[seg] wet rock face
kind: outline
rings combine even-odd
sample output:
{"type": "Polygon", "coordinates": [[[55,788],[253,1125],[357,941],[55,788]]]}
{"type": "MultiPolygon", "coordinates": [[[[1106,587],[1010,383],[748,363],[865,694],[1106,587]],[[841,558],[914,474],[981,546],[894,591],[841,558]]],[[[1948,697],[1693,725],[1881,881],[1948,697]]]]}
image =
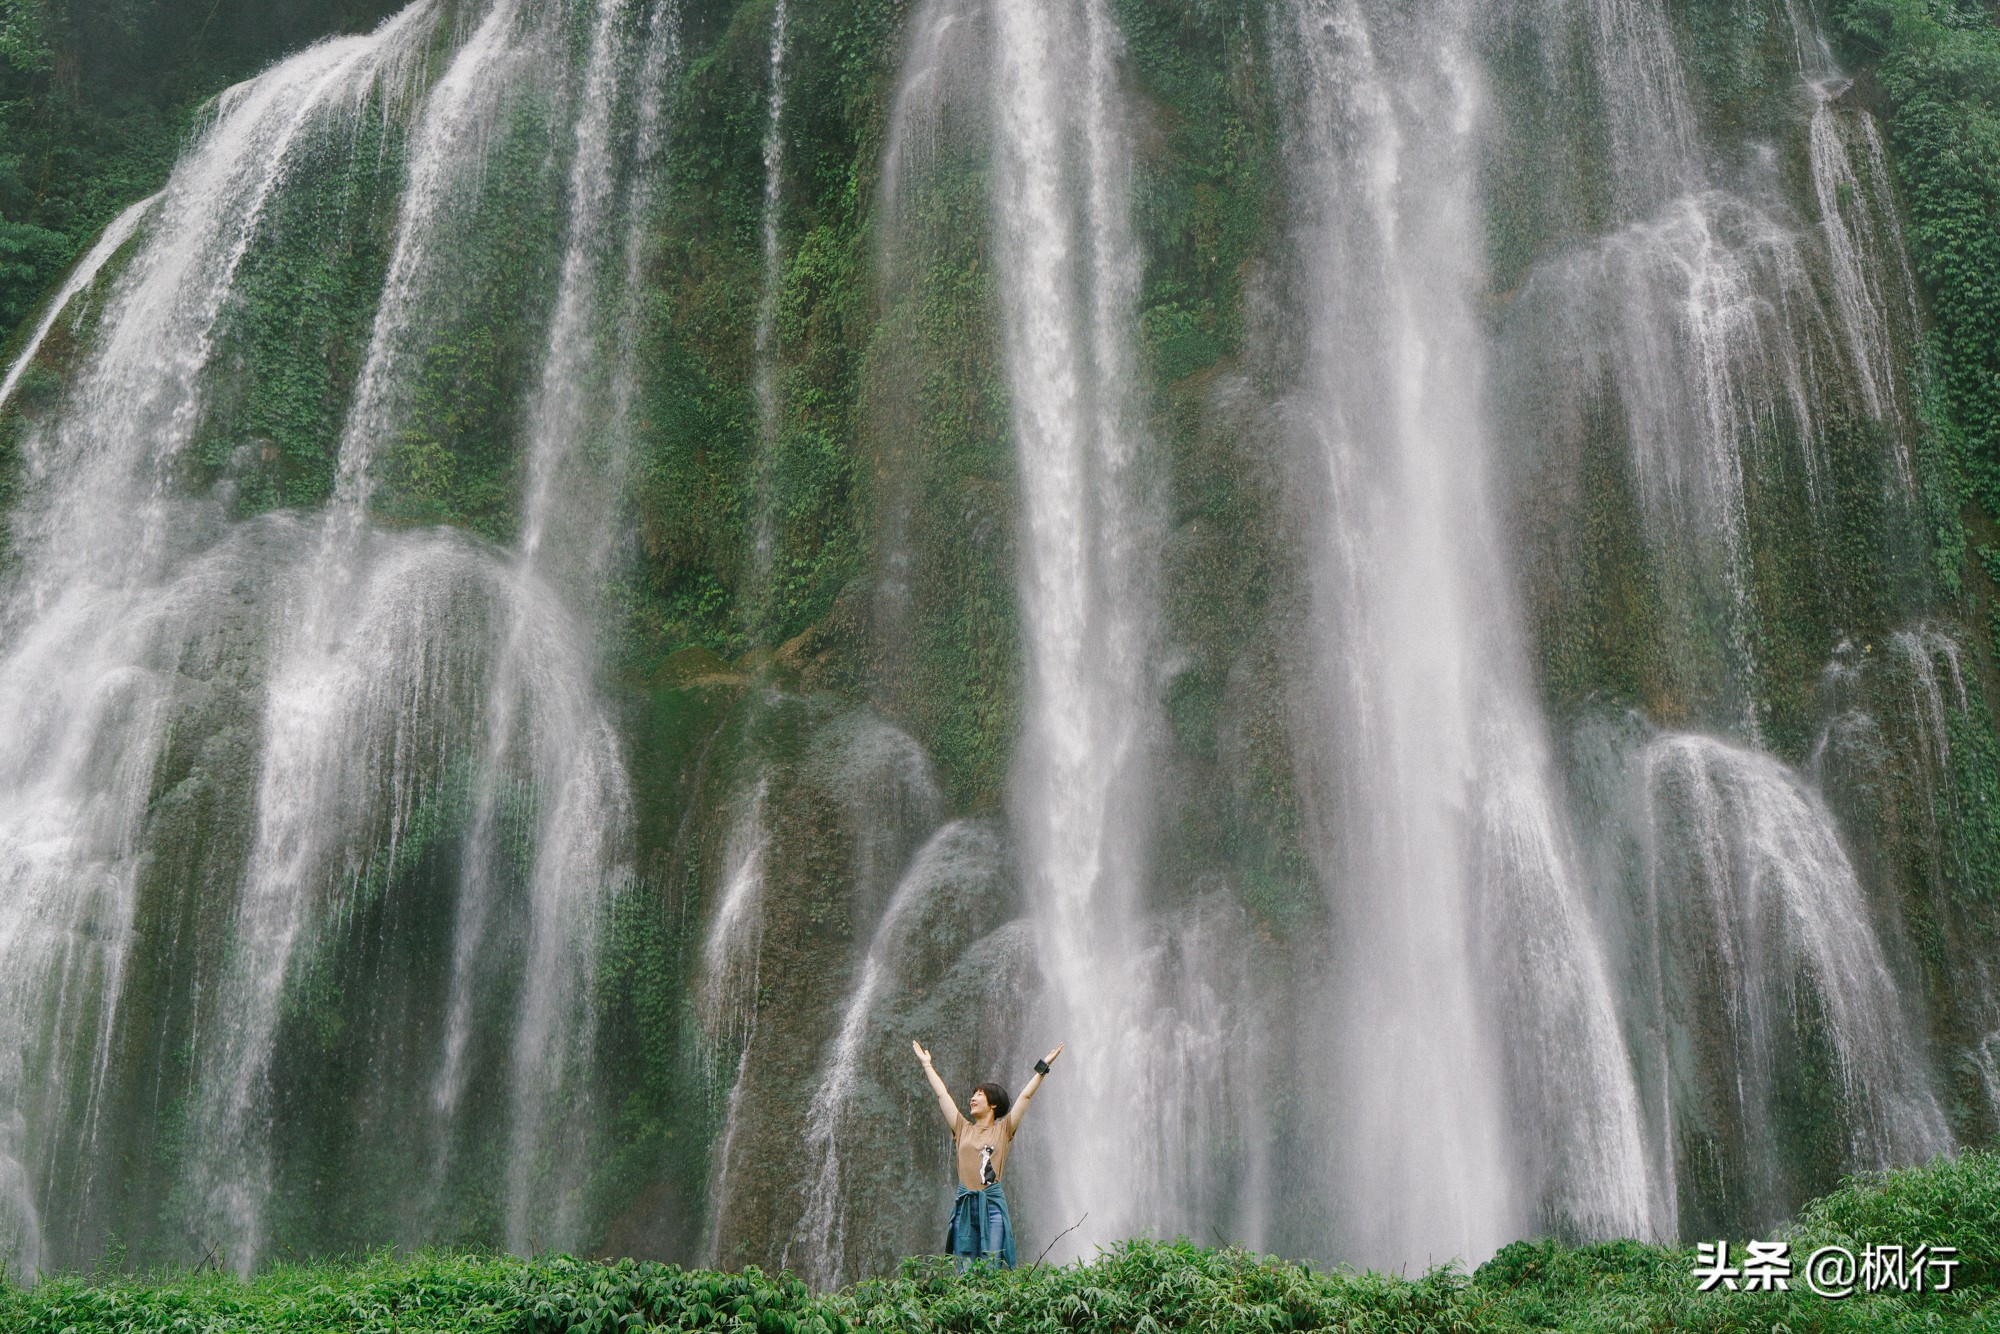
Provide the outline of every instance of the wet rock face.
{"type": "Polygon", "coordinates": [[[867,710],[829,712],[796,699],[779,699],[768,726],[784,736],[757,771],[758,792],[722,855],[755,877],[755,885],[731,884],[748,902],[729,942],[712,936],[705,956],[728,961],[728,985],[743,989],[710,1031],[721,1116],[708,1194],[713,1220],[710,1245],[718,1262],[842,1266],[844,1237],[857,1238],[870,1265],[919,1241],[938,1205],[939,1113],[908,1047],[921,1038],[969,1089],[976,1071],[1008,1049],[1022,1012],[994,988],[1019,979],[1019,946],[980,944],[1019,909],[1002,840],[991,822],[944,822],[928,765],[908,737],[867,710]],[[814,1229],[802,1225],[816,1196],[831,1209],[814,1229]],[[845,1186],[865,1192],[859,1205],[842,1192],[845,1186]]]}
{"type": "Polygon", "coordinates": [[[851,926],[844,906],[826,887],[844,876],[845,851],[836,809],[824,798],[791,788],[779,777],[773,793],[785,813],[774,821],[763,889],[767,896],[757,964],[756,1019],[741,1053],[717,1156],[714,1191],[716,1259],[727,1266],[771,1262],[770,1242],[797,1208],[795,1195],[805,1172],[803,1137],[807,1106],[799,1091],[811,1088],[817,1055],[832,1038],[845,978],[851,926]]]}

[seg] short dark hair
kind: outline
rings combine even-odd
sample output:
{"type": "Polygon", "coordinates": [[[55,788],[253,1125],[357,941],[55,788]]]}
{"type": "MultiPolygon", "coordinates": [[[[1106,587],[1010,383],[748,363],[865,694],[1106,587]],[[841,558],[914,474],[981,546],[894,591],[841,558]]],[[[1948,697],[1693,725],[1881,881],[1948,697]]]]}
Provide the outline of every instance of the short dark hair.
{"type": "Polygon", "coordinates": [[[1005,1087],[996,1082],[984,1082],[975,1087],[975,1092],[984,1092],[996,1118],[1006,1116],[1011,1106],[1011,1096],[1005,1087]]]}

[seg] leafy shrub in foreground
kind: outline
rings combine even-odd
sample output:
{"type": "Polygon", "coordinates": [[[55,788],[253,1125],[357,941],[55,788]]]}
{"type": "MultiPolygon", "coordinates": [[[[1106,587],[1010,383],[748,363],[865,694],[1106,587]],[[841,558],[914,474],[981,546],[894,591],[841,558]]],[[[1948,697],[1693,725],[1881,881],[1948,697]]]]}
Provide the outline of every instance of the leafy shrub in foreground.
{"type": "Polygon", "coordinates": [[[1149,1240],[1126,1241],[1087,1263],[959,1274],[939,1256],[912,1259],[899,1275],[816,1296],[790,1274],[722,1273],[648,1263],[430,1252],[400,1258],[381,1253],[356,1262],[278,1266],[248,1282],[213,1273],[49,1280],[31,1289],[0,1287],[0,1331],[10,1334],[260,1334],[264,1331],[339,1331],[346,1334],[619,1334],[629,1331],[727,1331],[733,1334],[968,1334],[1003,1331],[1145,1334],[1178,1330],[1246,1334],[1333,1330],[1388,1334],[1482,1334],[1552,1329],[1578,1331],[1790,1331],[1795,1334],[1999,1329],[2000,1155],[1972,1155],[1855,1181],[1808,1207],[1789,1234],[1797,1257],[1813,1245],[1889,1241],[1956,1244],[1965,1260],[1951,1294],[1881,1293],[1830,1302],[1799,1286],[1785,1293],[1696,1292],[1690,1250],[1624,1240],[1569,1246],[1550,1240],[1510,1244],[1470,1276],[1445,1268],[1414,1278],[1313,1268],[1237,1250],[1149,1240]]]}

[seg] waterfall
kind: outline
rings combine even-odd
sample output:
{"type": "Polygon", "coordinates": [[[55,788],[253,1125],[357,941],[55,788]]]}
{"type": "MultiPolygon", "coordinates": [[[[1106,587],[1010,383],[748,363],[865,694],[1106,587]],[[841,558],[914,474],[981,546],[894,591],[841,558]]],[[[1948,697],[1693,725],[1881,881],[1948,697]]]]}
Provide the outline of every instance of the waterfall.
{"type": "Polygon", "coordinates": [[[1539,1213],[1596,1232],[1648,1232],[1655,1220],[1636,1091],[1604,952],[1555,793],[1551,757],[1533,701],[1485,469],[1484,341],[1471,305],[1482,280],[1474,172],[1485,93],[1468,42],[1469,9],[1446,3],[1387,17],[1338,0],[1296,0],[1279,30],[1298,109],[1291,133],[1298,385],[1284,409],[1298,448],[1299,520],[1308,549],[1312,614],[1304,703],[1321,727],[1297,736],[1300,771],[1316,826],[1311,843],[1340,941],[1305,1038],[1326,1101],[1313,1123],[1332,1167],[1315,1185],[1334,1201],[1339,1252],[1372,1264],[1420,1264],[1487,1255],[1539,1213]]]}
{"type": "MultiPolygon", "coordinates": [[[[769,84],[766,127],[762,151],[764,172],[761,232],[763,278],[756,310],[753,339],[753,393],[756,411],[757,439],[753,497],[752,582],[757,600],[771,597],[777,537],[776,489],[779,466],[781,407],[778,379],[776,317],[784,279],[780,232],[784,162],[783,118],[788,27],[787,0],[777,0],[773,12],[768,61],[769,84]]],[[[759,632],[769,611],[760,604],[756,610],[759,632]]]]}
{"type": "MultiPolygon", "coordinates": [[[[907,734],[867,710],[854,710],[816,728],[805,760],[793,767],[765,763],[745,808],[734,818],[723,856],[720,900],[706,935],[697,1012],[703,1027],[703,1062],[712,1069],[739,1043],[708,1190],[712,1227],[705,1253],[719,1262],[756,1212],[772,1172],[805,1172],[806,1211],[837,1218],[842,1204],[837,1140],[844,1128],[840,1098],[853,1081],[836,1073],[855,1059],[869,1007],[877,988],[864,979],[907,966],[896,932],[911,907],[912,883],[931,862],[933,880],[962,872],[968,858],[933,851],[967,843],[936,834],[944,804],[923,749],[907,734]],[[793,995],[766,995],[765,950],[773,938],[799,939],[798,906],[781,897],[813,855],[796,843],[798,825],[773,831],[766,812],[781,803],[814,804],[816,795],[837,809],[838,836],[847,848],[844,915],[855,941],[873,940],[857,974],[865,980],[839,1007],[842,1027],[831,1045],[820,1097],[808,1105],[801,1143],[736,1148],[748,1125],[796,1125],[795,1118],[758,1103],[777,1090],[789,1100],[796,1092],[799,1035],[783,1031],[787,1015],[797,1022],[797,994],[808,981],[788,971],[768,989],[793,995]],[[782,912],[774,931],[768,916],[782,912]]],[[[794,1244],[804,1246],[807,1266],[824,1275],[841,1263],[823,1235],[773,1237],[787,1256],[794,1244]]],[[[806,906],[807,919],[824,929],[831,903],[806,906]]],[[[813,955],[832,953],[822,941],[814,943],[813,955]]],[[[820,1000],[830,1018],[836,996],[820,1000]]],[[[968,834],[963,821],[946,827],[968,834]]],[[[759,1213],[751,1227],[767,1226],[759,1213]]]]}
{"type": "Polygon", "coordinates": [[[855,1273],[846,1237],[849,1214],[847,1178],[868,1138],[860,1109],[868,1059],[885,1004],[895,989],[900,970],[920,947],[918,936],[927,912],[936,910],[933,902],[962,882],[975,881],[998,860],[999,850],[993,834],[967,821],[954,821],[940,828],[911,859],[873,934],[854,987],[843,1004],[841,1027],[810,1103],[805,1131],[811,1173],[799,1228],[785,1250],[786,1265],[796,1248],[801,1272],[816,1288],[832,1288],[855,1273]]]}
{"type": "MultiPolygon", "coordinates": [[[[1773,523],[1791,524],[1809,565],[1827,577],[1840,507],[1829,441],[1844,419],[1880,422],[1889,522],[1914,492],[1890,348],[1916,324],[1895,303],[1903,260],[1873,122],[1836,108],[1846,84],[1809,15],[1790,5],[1784,12],[1804,96],[1797,121],[1815,225],[1804,225],[1784,197],[1774,147],[1749,142],[1734,161],[1701,143],[1665,9],[1646,0],[1594,0],[1584,18],[1595,39],[1595,94],[1611,119],[1612,214],[1601,234],[1575,238],[1535,265],[1505,316],[1505,342],[1527,440],[1578,440],[1607,410],[1625,443],[1648,563],[1646,595],[1658,598],[1668,722],[1717,728],[1749,746],[1675,732],[1646,743],[1642,794],[1626,817],[1647,852],[1642,920],[1662,959],[1637,962],[1637,976],[1660,973],[1654,989],[1684,988],[1644,1039],[1669,1043],[1673,1054],[1647,1055],[1667,1179],[1660,1204],[1668,1220],[1782,1200],[1789,1187],[1773,1156],[1797,1127],[1781,1127],[1774,1071],[1814,1061],[1815,1044],[1830,1043],[1840,1070],[1834,1096],[1849,1166],[1905,1161],[1951,1142],[1857,874],[1823,801],[1801,776],[1767,751],[1773,616],[1773,523]],[[1729,999],[1695,1015],[1696,980],[1726,975],[1729,999]],[[1688,1154],[1721,1153],[1731,1165],[1699,1169],[1688,1154]]],[[[1573,16],[1549,11],[1558,31],[1573,16]]]]}
{"type": "Polygon", "coordinates": [[[741,812],[734,823],[724,853],[719,905],[711,921],[703,948],[703,970],[699,1006],[703,1023],[711,1039],[746,1037],[754,1016],[758,948],[762,922],[762,895],[768,839],[764,808],[769,792],[769,774],[760,775],[741,812]]]}
{"type": "MultiPolygon", "coordinates": [[[[1843,112],[1839,106],[1853,86],[1838,65],[1824,34],[1794,0],[1787,0],[1785,10],[1797,50],[1801,80],[1811,103],[1807,154],[1825,254],[1832,322],[1849,360],[1854,390],[1867,417],[1879,422],[1899,417],[1904,405],[1894,361],[1896,339],[1911,337],[1922,323],[1915,296],[1917,289],[1896,216],[1886,155],[1874,117],[1864,108],[1843,112]],[[1893,259],[1893,269],[1885,275],[1883,259],[1893,259]]],[[[1899,492],[1906,502],[1915,496],[1914,464],[1906,444],[1891,452],[1899,492]]]]}
{"type": "Polygon", "coordinates": [[[939,826],[945,804],[924,749],[909,734],[868,712],[859,711],[827,727],[811,768],[813,780],[826,791],[837,794],[842,808],[842,823],[852,834],[850,910],[858,932],[873,929],[903,878],[914,850],[939,826]]]}
{"type": "MultiPolygon", "coordinates": [[[[1814,102],[1809,134],[1813,183],[1827,249],[1838,322],[1868,414],[1879,421],[1897,406],[1896,376],[1891,359],[1892,312],[1882,277],[1872,261],[1893,249],[1880,243],[1872,205],[1888,185],[1882,146],[1871,117],[1862,112],[1858,129],[1867,169],[1866,179],[1857,169],[1834,101],[1850,87],[1842,77],[1828,75],[1808,83],[1814,102]]],[[[1909,460],[1900,451],[1896,457],[1905,489],[1911,485],[1909,460]]]]}
{"type": "Polygon", "coordinates": [[[1089,1222],[1062,1242],[1070,1254],[1152,1222],[1132,1215],[1136,1183],[1163,1160],[1132,1132],[1159,1123],[1145,1108],[1154,1072],[1144,1034],[1156,1004],[1134,975],[1152,806],[1146,775],[1159,723],[1155,681],[1157,527],[1136,405],[1132,349],[1140,259],[1129,229],[1130,147],[1115,70],[1121,39],[1102,0],[1069,9],[1035,0],[996,0],[993,10],[994,221],[1002,291],[1002,329],[1021,494],[1020,601],[1027,665],[1023,729],[1009,798],[1050,997],[1049,1032],[1024,1035],[1029,1045],[1065,1039],[1079,1056],[1063,1072],[1069,1085],[1038,1114],[1037,1135],[1060,1147],[1044,1174],[1048,1216],[1089,1222]]]}
{"type": "Polygon", "coordinates": [[[569,187],[569,232],[540,384],[529,407],[527,493],[513,572],[516,590],[487,697],[489,749],[474,812],[467,862],[474,879],[460,895],[462,921],[455,950],[448,1072],[461,1062],[470,989],[501,861],[499,779],[513,747],[528,744],[534,791],[541,795],[522,1012],[512,1052],[514,1111],[509,1179],[509,1245],[530,1248],[537,1217],[560,1237],[576,1235],[575,1204],[587,1158],[575,1140],[575,1114],[551,1118],[557,1100],[578,1098],[589,1034],[584,998],[596,953],[600,898],[629,876],[621,843],[631,815],[619,738],[591,692],[591,665],[573,647],[593,639],[563,608],[564,597],[585,602],[603,575],[624,463],[616,453],[625,425],[596,409],[594,389],[614,407],[631,396],[615,384],[629,353],[600,345],[591,332],[602,318],[598,276],[612,256],[616,157],[612,128],[633,1],[601,0],[582,82],[569,187]],[[566,541],[574,550],[552,571],[544,547],[566,541]],[[516,721],[524,705],[541,715],[516,734],[516,721]],[[538,1182],[531,1173],[553,1159],[564,1166],[538,1182]],[[592,457],[593,440],[607,441],[611,457],[592,457]]]}
{"type": "Polygon", "coordinates": [[[489,8],[423,103],[415,130],[391,259],[367,354],[341,442],[334,499],[320,524],[319,551],[292,628],[277,647],[267,686],[255,828],[222,1013],[226,1025],[210,1054],[196,1126],[195,1179],[232,1263],[247,1272],[266,1245],[263,1211],[271,1187],[267,1114],[269,1068],[295,952],[317,916],[335,903],[378,838],[393,851],[432,761],[467,737],[446,731],[455,712],[441,707],[451,682],[476,669],[473,662],[432,648],[478,641],[483,626],[463,624],[466,607],[506,593],[484,588],[485,564],[453,537],[425,535],[381,544],[390,557],[378,565],[366,520],[375,451],[397,428],[408,380],[403,368],[424,334],[434,260],[444,246],[452,196],[472,182],[511,71],[532,57],[533,35],[521,26],[521,0],[499,0],[489,8]],[[421,589],[421,596],[392,596],[391,589],[421,589]]]}
{"type": "MultiPolygon", "coordinates": [[[[1635,214],[1647,212],[1699,188],[1699,146],[1681,61],[1663,6],[1656,0],[1581,0],[1588,8],[1586,21],[1590,54],[1601,89],[1611,157],[1610,170],[1621,208],[1635,214]]],[[[1559,22],[1569,18],[1567,6],[1557,5],[1545,12],[1559,22]]]]}
{"type": "MultiPolygon", "coordinates": [[[[618,357],[612,381],[614,394],[611,420],[621,458],[633,429],[632,413],[639,388],[640,297],[650,251],[648,238],[658,194],[656,186],[670,143],[668,95],[679,83],[684,64],[681,0],[653,0],[647,26],[648,37],[638,82],[631,168],[622,215],[622,298],[618,332],[618,357]]],[[[600,545],[612,539],[611,525],[602,524],[594,531],[599,544],[591,553],[600,562],[607,555],[600,545]]]]}
{"type": "MultiPolygon", "coordinates": [[[[1808,14],[1785,10],[1811,112],[1804,139],[1818,226],[1806,232],[1783,197],[1772,147],[1749,144],[1733,173],[1703,154],[1667,15],[1655,0],[1591,0],[1595,93],[1609,120],[1613,218],[1610,227],[1541,261],[1507,314],[1510,370],[1537,391],[1523,400],[1541,436],[1551,418],[1591,419],[1600,395],[1617,404],[1665,610],[1676,683],[1694,697],[1693,719],[1763,740],[1765,614],[1755,593],[1758,533],[1749,498],[1780,476],[1779,443],[1794,446],[1812,542],[1823,554],[1833,513],[1826,435],[1831,419],[1850,403],[1870,420],[1886,421],[1898,413],[1892,342],[1915,327],[1915,311],[1896,308],[1895,293],[1914,291],[1886,195],[1887,169],[1872,118],[1835,109],[1847,85],[1808,14]]],[[[1904,506],[1914,494],[1906,441],[1888,455],[1904,506]]],[[[1560,48],[1566,11],[1554,9],[1543,41],[1560,48]]]]}
{"type": "MultiPolygon", "coordinates": [[[[106,263],[131,237],[159,199],[155,194],[132,205],[112,221],[59,289],[19,355],[0,382],[0,407],[4,407],[24,374],[35,359],[44,341],[77,296],[92,286],[106,263]]],[[[73,314],[73,320],[82,318],[81,310],[73,314]]]]}
{"type": "MultiPolygon", "coordinates": [[[[762,941],[765,863],[768,834],[762,813],[771,777],[766,767],[757,774],[754,793],[730,835],[722,897],[705,942],[701,1008],[707,1041],[713,1045],[727,1038],[743,1043],[730,1089],[709,1190],[711,1234],[704,1253],[715,1259],[730,1194],[730,1169],[741,1113],[755,1024],[757,960],[762,941]]],[[[756,441],[752,469],[748,607],[752,634],[766,634],[774,589],[781,412],[775,325],[784,277],[780,230],[784,160],[783,114],[788,28],[787,0],[778,0],[773,11],[767,63],[766,126],[762,145],[763,183],[761,224],[762,282],[754,319],[752,388],[756,417],[756,441]]],[[[762,691],[751,708],[765,708],[762,691]]]]}
{"type": "MultiPolygon", "coordinates": [[[[210,691],[245,690],[243,648],[230,643],[245,598],[228,591],[297,540],[286,521],[226,528],[208,505],[173,498],[165,483],[200,419],[202,379],[234,277],[299,150],[315,135],[341,135],[372,95],[393,93],[428,34],[433,6],[420,2],[370,37],[331,41],[309,49],[219,98],[203,131],[158,199],[126,212],[91,254],[39,334],[144,221],[143,240],[104,300],[99,345],[62,402],[58,419],[29,426],[23,453],[29,487],[11,525],[21,564],[5,594],[6,657],[0,661],[0,772],[6,773],[7,815],[0,829],[0,1047],[0,1114],[15,1125],[16,1162],[3,1173],[21,1187],[7,1205],[26,1219],[13,1229],[45,1246],[52,1236],[34,1217],[49,1205],[53,1165],[92,1154],[144,857],[153,774],[176,723],[210,691]]],[[[17,1263],[31,1272],[47,1258],[28,1248],[17,1263]]],[[[69,1218],[82,1216],[82,1200],[64,1200],[69,1218]]]]}
{"type": "Polygon", "coordinates": [[[885,221],[881,260],[884,287],[893,287],[897,279],[898,243],[909,203],[904,191],[910,178],[933,161],[938,151],[945,108],[960,89],[955,81],[967,73],[969,30],[979,21],[972,11],[974,0],[929,0],[911,19],[912,35],[888,118],[888,128],[882,153],[880,207],[885,221]]]}
{"type": "Polygon", "coordinates": [[[1834,1056],[1850,1166],[1864,1170],[1921,1160],[1950,1147],[1951,1136],[1875,930],[1864,891],[1822,802],[1783,765],[1766,755],[1701,736],[1665,733],[1646,746],[1640,761],[1647,818],[1643,839],[1651,933],[1664,957],[1665,994],[1658,999],[1678,1037],[1669,1047],[1694,1063],[1674,1071],[1674,1132],[1742,1136],[1731,1171],[1766,1179],[1765,1199],[1779,1198],[1776,1111],[1782,1064],[1820,1026],[1834,1056]]]}
{"type": "MultiPolygon", "coordinates": [[[[147,813],[156,763],[181,722],[255,738],[239,884],[218,983],[199,996],[182,1186],[203,1242],[246,1271],[270,1245],[279,1043],[295,994],[327,969],[342,932],[464,810],[455,938],[432,1086],[434,1178],[411,1212],[422,1230],[465,1132],[460,1109],[477,1062],[467,1034],[498,1019],[508,1027],[504,1235],[516,1248],[577,1236],[587,1173],[592,980],[601,911],[628,878],[629,799],[620,737],[596,695],[594,599],[609,571],[635,386],[637,317],[622,294],[640,271],[680,25],[672,0],[653,4],[641,39],[637,0],[596,7],[575,89],[547,57],[561,42],[562,11],[506,0],[481,7],[427,89],[410,91],[442,29],[432,0],[420,0],[371,36],[323,43],[222,96],[164,192],[121,216],[69,281],[8,381],[9,393],[64,309],[138,236],[104,301],[94,346],[50,424],[32,420],[23,442],[38,491],[13,519],[22,570],[9,602],[5,705],[61,722],[69,740],[22,726],[8,777],[44,794],[37,825],[52,831],[50,801],[71,803],[73,834],[18,843],[7,872],[36,926],[6,934],[29,985],[0,1008],[21,1037],[21,1058],[0,1064],[15,1231],[38,1237],[28,1267],[53,1243],[37,1219],[38,1165],[87,1127],[107,1076],[139,873],[155,835],[147,813]],[[185,499],[167,478],[206,414],[210,361],[245,263],[306,151],[364,152],[357,126],[411,116],[388,264],[340,441],[331,503],[318,518],[228,519],[229,488],[185,499]],[[391,532],[369,523],[378,456],[408,423],[413,381],[453,306],[444,275],[486,185],[484,156],[525,96],[544,96],[569,127],[567,223],[536,388],[524,406],[520,529],[507,553],[444,529],[391,532]],[[37,665],[50,653],[102,665],[63,682],[37,665]],[[39,908],[26,893],[57,865],[68,865],[39,908]],[[24,1086],[61,1091],[17,1108],[24,1086]],[[49,682],[75,695],[52,710],[49,682]]],[[[230,877],[226,842],[212,846],[209,883],[230,877]]]]}
{"type": "Polygon", "coordinates": [[[1969,716],[1971,707],[1960,645],[1948,634],[1935,626],[1922,625],[1893,633],[1890,644],[1907,668],[1910,716],[1916,725],[1919,754],[1914,757],[1925,824],[1931,851],[1933,885],[1940,890],[1950,881],[1949,850],[1945,833],[1947,819],[1958,815],[1950,731],[1952,715],[1969,716]],[[1945,670],[1942,680],[1938,669],[1941,660],[1945,670]]]}
{"type": "MultiPolygon", "coordinates": [[[[1523,341],[1535,340],[1535,355],[1561,360],[1549,377],[1579,401],[1604,383],[1617,385],[1650,547],[1663,572],[1677,676],[1716,698],[1718,713],[1754,736],[1760,732],[1755,706],[1759,618],[1749,592],[1749,530],[1742,449],[1752,435],[1794,427],[1807,439],[1812,416],[1804,367],[1787,316],[1807,280],[1794,234],[1743,201],[1720,191],[1684,195],[1535,274],[1519,302],[1523,341]]],[[[1806,476],[1816,480],[1825,467],[1811,454],[1806,476]]]]}
{"type": "Polygon", "coordinates": [[[730,1169],[755,1028],[760,956],[764,927],[766,864],[771,845],[765,810],[770,788],[769,771],[761,772],[732,822],[723,854],[719,901],[705,935],[695,1008],[704,1039],[703,1064],[711,1067],[726,1043],[740,1046],[726,1099],[721,1132],[714,1154],[709,1187],[709,1235],[701,1250],[708,1263],[718,1261],[724,1207],[730,1196],[730,1169]]]}
{"type": "MultiPolygon", "coordinates": [[[[942,691],[918,686],[925,638],[937,633],[935,594],[941,580],[941,548],[958,531],[976,536],[950,553],[951,564],[976,567],[981,582],[996,594],[1012,584],[1014,562],[990,549],[1007,529],[1003,489],[992,487],[978,522],[952,530],[936,524],[923,499],[944,472],[957,472],[964,454],[939,438],[939,426],[964,426],[997,445],[1005,405],[985,395],[986,374],[936,375],[937,339],[955,336],[985,364],[999,320],[989,268],[980,260],[977,315],[946,330],[937,317],[953,308],[941,298],[970,255],[987,247],[989,132],[987,62],[991,44],[987,0],[925,0],[907,19],[900,69],[883,136],[879,187],[874,199],[874,333],[863,370],[864,445],[877,532],[873,544],[876,577],[870,600],[871,699],[909,725],[928,732],[927,713],[952,706],[942,691]]],[[[996,457],[976,472],[994,483],[1004,475],[996,457]]]]}
{"type": "Polygon", "coordinates": [[[826,1289],[935,1248],[955,1169],[909,1041],[932,1045],[955,1098],[1068,1043],[1009,1161],[1024,1258],[1175,1234],[1385,1268],[1480,1262],[1514,1238],[1715,1235],[1772,1227],[1840,1174],[1921,1160],[2000,1125],[2000,993],[1987,960],[1992,713],[1971,596],[1942,587],[1916,361],[1927,333],[1865,70],[1843,71],[1804,0],[1720,18],[1663,0],[1267,0],[1162,11],[1106,0],[923,0],[850,15],[792,0],[416,0],[370,33],[312,44],[204,104],[163,187],[121,211],[22,326],[0,400],[0,1262],[29,1277],[124,1253],[135,1267],[459,1244],[789,1267],[826,1289]]]}
{"type": "MultiPolygon", "coordinates": [[[[1863,108],[1844,115],[1837,106],[1853,86],[1835,62],[1830,46],[1811,18],[1787,0],[1786,13],[1799,53],[1800,74],[1812,106],[1808,135],[1808,160],[1825,248],[1835,323],[1849,359],[1861,406],[1878,422],[1899,415],[1904,403],[1894,364],[1894,338],[1913,335],[1922,320],[1914,300],[1917,288],[1894,210],[1886,154],[1873,116],[1863,108]],[[1885,280],[1881,260],[1893,256],[1895,289],[1885,280]],[[1899,311],[1892,296],[1897,287],[1905,298],[1899,311]]],[[[1904,498],[1915,496],[1914,464],[1906,446],[1893,452],[1896,476],[1904,498]]]]}

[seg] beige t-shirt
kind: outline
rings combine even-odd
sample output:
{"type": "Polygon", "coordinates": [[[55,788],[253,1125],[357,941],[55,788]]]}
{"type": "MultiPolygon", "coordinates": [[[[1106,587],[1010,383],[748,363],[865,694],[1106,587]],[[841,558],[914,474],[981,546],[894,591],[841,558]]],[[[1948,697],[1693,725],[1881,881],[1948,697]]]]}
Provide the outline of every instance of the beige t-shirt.
{"type": "Polygon", "coordinates": [[[998,1118],[984,1128],[960,1115],[955,1135],[958,1174],[962,1185],[971,1190],[982,1189],[981,1170],[983,1152],[989,1145],[992,1149],[991,1164],[995,1181],[1001,1178],[1016,1126],[1009,1118],[998,1118]]]}

